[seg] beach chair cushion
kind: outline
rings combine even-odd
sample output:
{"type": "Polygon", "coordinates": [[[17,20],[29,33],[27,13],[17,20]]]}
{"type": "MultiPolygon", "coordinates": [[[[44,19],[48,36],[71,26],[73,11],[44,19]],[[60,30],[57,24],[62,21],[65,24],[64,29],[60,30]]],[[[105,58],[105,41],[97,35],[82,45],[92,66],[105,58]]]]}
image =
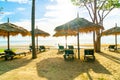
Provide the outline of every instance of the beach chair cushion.
{"type": "Polygon", "coordinates": [[[95,60],[94,51],[94,49],[85,49],[84,52],[84,60],[87,61],[93,59],[91,60],[95,60]]]}
{"type": "Polygon", "coordinates": [[[111,50],[115,51],[116,48],[115,45],[109,45],[108,47],[109,51],[113,51],[111,50]]]}
{"type": "Polygon", "coordinates": [[[59,46],[58,52],[64,52],[64,46],[59,46]]]}
{"type": "Polygon", "coordinates": [[[64,49],[64,46],[59,46],[59,49],[64,49]]]}
{"type": "Polygon", "coordinates": [[[71,45],[68,45],[68,49],[73,49],[75,48],[71,45]]]}
{"type": "Polygon", "coordinates": [[[70,49],[66,49],[65,52],[64,56],[63,54],[65,60],[68,59],[74,59],[74,51],[70,49]]]}
{"type": "Polygon", "coordinates": [[[45,46],[39,46],[39,51],[42,52],[40,51],[45,51],[46,50],[45,46]]]}

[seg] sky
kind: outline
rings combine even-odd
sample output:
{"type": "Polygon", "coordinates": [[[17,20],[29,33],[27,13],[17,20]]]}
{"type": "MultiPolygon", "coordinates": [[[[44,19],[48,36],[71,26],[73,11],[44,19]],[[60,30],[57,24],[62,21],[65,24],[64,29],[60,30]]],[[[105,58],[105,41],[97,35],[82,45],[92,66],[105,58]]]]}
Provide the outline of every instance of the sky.
{"type": "MultiPolygon", "coordinates": [[[[77,11],[79,11],[79,17],[85,18],[86,19],[90,21],[92,21],[91,20],[86,9],[84,8],[79,8],[71,4],[70,0],[36,0],[36,4],[35,21],[35,27],[39,27],[38,28],[51,34],[51,36],[49,37],[45,38],[47,40],[56,40],[60,41],[65,39],[62,37],[56,38],[52,37],[52,36],[55,32],[54,31],[55,27],[65,23],[77,17],[77,11]]],[[[7,22],[7,18],[11,19],[10,20],[10,22],[23,27],[24,28],[30,31],[31,29],[31,0],[7,0],[7,2],[3,1],[5,0],[0,0],[0,7],[3,7],[3,9],[1,13],[0,14],[0,23],[2,23],[7,22]]],[[[114,9],[105,19],[103,24],[105,29],[106,30],[110,28],[115,26],[115,24],[116,22],[119,27],[120,25],[120,9],[114,9]]],[[[80,37],[81,43],[88,43],[92,42],[92,34],[90,33],[86,34],[80,34],[80,37]]],[[[108,36],[106,37],[102,37],[102,43],[114,43],[114,36],[108,36]]],[[[76,41],[76,37],[68,37],[69,41],[70,42],[74,42],[76,41]]],[[[19,37],[15,37],[13,38],[19,40],[20,36],[19,37]]],[[[27,37],[23,39],[27,39],[29,37],[27,37]]],[[[38,38],[43,40],[44,38],[38,38]]],[[[2,39],[1,36],[0,39],[2,39]]],[[[119,36],[118,39],[120,39],[119,36]]],[[[117,42],[119,42],[120,40],[117,42]]]]}

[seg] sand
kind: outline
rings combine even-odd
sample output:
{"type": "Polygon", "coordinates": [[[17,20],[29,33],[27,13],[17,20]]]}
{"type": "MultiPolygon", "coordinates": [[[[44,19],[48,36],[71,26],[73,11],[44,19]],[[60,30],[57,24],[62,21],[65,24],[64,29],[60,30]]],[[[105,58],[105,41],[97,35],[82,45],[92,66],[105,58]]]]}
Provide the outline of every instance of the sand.
{"type": "Polygon", "coordinates": [[[48,50],[45,52],[44,52],[37,54],[37,58],[35,59],[30,59],[32,58],[32,54],[30,53],[27,54],[27,56],[23,56],[17,57],[13,60],[4,61],[4,59],[0,59],[0,80],[120,80],[120,53],[111,52],[106,49],[102,48],[102,52],[100,53],[95,53],[96,60],[94,61],[85,62],[83,59],[83,53],[84,49],[81,49],[81,60],[77,59],[77,52],[75,49],[76,57],[73,61],[69,60],[65,61],[63,57],[63,54],[58,54],[58,51],[59,50],[51,48],[53,49],[48,50]]]}

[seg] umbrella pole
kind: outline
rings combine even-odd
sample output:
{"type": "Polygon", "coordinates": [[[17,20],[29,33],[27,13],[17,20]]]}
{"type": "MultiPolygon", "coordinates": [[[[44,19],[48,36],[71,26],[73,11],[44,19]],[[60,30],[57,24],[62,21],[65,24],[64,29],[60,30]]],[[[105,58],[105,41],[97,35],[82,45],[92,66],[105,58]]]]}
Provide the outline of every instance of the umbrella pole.
{"type": "Polygon", "coordinates": [[[66,50],[67,48],[67,36],[65,36],[66,44],[66,50]]]}
{"type": "Polygon", "coordinates": [[[8,51],[10,48],[10,43],[9,40],[10,42],[9,35],[9,31],[7,36],[8,40],[8,51]]]}
{"type": "Polygon", "coordinates": [[[116,49],[114,50],[117,50],[117,35],[115,33],[115,43],[116,49]]]}
{"type": "Polygon", "coordinates": [[[37,52],[38,50],[38,35],[36,40],[37,46],[37,52]]]}
{"type": "Polygon", "coordinates": [[[80,59],[80,51],[79,40],[79,31],[77,35],[77,36],[78,48],[78,59],[80,59]]]}

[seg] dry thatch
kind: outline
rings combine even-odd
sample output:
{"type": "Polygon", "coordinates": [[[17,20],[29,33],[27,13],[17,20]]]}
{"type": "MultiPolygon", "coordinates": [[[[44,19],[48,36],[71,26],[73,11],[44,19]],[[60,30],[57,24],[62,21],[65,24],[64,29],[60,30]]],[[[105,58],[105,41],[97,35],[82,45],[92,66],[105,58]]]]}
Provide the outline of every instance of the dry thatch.
{"type": "Polygon", "coordinates": [[[59,31],[61,32],[57,32],[52,36],[56,37],[63,36],[76,36],[78,34],[76,32],[68,31],[59,31]]]}
{"type": "Polygon", "coordinates": [[[71,21],[59,26],[55,28],[55,31],[67,31],[65,30],[74,31],[78,31],[83,33],[84,31],[86,33],[94,31],[101,29],[103,29],[103,26],[97,25],[91,22],[90,22],[87,20],[83,18],[76,18],[72,20],[71,21]]]}
{"type": "Polygon", "coordinates": [[[46,32],[39,29],[35,29],[34,32],[35,32],[35,36],[40,36],[45,37],[50,36],[50,34],[46,32]]]}
{"type": "Polygon", "coordinates": [[[115,27],[111,28],[103,32],[102,31],[102,36],[115,35],[120,35],[120,27],[115,27]]]}
{"type": "Polygon", "coordinates": [[[8,32],[10,36],[11,35],[14,36],[20,34],[23,36],[29,35],[30,34],[28,30],[27,32],[27,30],[23,28],[18,26],[11,23],[2,23],[4,24],[0,24],[0,36],[5,36],[3,37],[8,36],[8,32]]]}

